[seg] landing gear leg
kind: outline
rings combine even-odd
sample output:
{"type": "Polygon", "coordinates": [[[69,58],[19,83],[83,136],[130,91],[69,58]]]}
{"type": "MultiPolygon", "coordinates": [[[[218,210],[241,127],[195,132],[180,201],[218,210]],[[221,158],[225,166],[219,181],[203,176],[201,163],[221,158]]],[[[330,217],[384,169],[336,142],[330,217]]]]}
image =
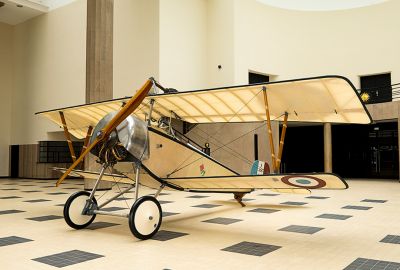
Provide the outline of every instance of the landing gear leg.
{"type": "Polygon", "coordinates": [[[131,231],[134,236],[142,240],[148,239],[155,235],[158,231],[161,225],[162,221],[162,210],[160,204],[156,198],[162,190],[163,186],[161,186],[155,197],[147,196],[139,197],[140,168],[141,164],[137,162],[136,166],[135,191],[135,202],[132,207],[128,217],[129,221],[129,226],[131,231]]]}

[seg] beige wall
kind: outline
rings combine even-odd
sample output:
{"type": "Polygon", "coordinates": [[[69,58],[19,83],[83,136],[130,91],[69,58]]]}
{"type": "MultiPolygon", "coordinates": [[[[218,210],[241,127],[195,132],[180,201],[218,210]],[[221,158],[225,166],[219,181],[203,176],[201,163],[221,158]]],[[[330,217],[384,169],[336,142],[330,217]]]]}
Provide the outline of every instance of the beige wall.
{"type": "Polygon", "coordinates": [[[0,126],[2,130],[2,134],[0,137],[0,176],[9,176],[9,146],[11,143],[11,121],[10,117],[11,113],[11,98],[13,86],[13,74],[12,70],[13,64],[13,58],[12,60],[13,50],[12,27],[6,24],[0,23],[0,126]]]}
{"type": "Polygon", "coordinates": [[[113,97],[116,98],[128,96],[132,96],[135,92],[145,81],[149,77],[159,78],[159,0],[116,0],[114,3],[114,60],[113,81],[113,97]]]}
{"type": "Polygon", "coordinates": [[[235,1],[229,0],[208,0],[207,11],[207,61],[207,75],[208,87],[217,87],[230,85],[234,85],[234,68],[235,62],[234,49],[235,45],[234,40],[234,11],[235,1]],[[218,65],[221,65],[221,69],[218,69],[218,65]]]}
{"type": "Polygon", "coordinates": [[[400,36],[398,32],[400,25],[398,14],[400,7],[400,1],[388,1],[378,5],[344,11],[322,12],[310,12],[292,11],[270,7],[253,0],[235,0],[235,83],[244,83],[247,79],[247,70],[251,69],[266,73],[278,75],[277,79],[283,79],[333,74],[344,75],[351,79],[354,85],[359,86],[359,75],[379,73],[391,71],[393,82],[400,82],[400,36]]]}
{"type": "Polygon", "coordinates": [[[85,97],[86,13],[86,0],[79,0],[68,5],[27,21],[14,27],[14,67],[15,81],[12,100],[12,112],[11,117],[12,123],[11,144],[31,144],[41,140],[49,139],[50,131],[59,131],[58,127],[43,118],[34,115],[34,112],[85,103],[85,97]]]}
{"type": "Polygon", "coordinates": [[[162,85],[175,88],[179,90],[189,90],[207,87],[207,0],[160,0],[159,19],[160,30],[159,43],[159,80],[162,85]]]}

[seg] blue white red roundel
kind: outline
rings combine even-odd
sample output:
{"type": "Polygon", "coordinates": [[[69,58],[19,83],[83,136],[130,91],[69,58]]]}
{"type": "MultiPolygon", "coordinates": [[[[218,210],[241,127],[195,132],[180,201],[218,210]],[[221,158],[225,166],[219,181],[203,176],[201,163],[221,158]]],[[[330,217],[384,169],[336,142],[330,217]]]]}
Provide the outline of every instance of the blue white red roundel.
{"type": "Polygon", "coordinates": [[[326,182],[323,180],[319,178],[311,176],[299,175],[294,175],[292,176],[288,175],[290,176],[285,176],[281,178],[281,181],[286,184],[292,186],[300,188],[312,189],[321,188],[325,186],[326,186],[326,182]]]}

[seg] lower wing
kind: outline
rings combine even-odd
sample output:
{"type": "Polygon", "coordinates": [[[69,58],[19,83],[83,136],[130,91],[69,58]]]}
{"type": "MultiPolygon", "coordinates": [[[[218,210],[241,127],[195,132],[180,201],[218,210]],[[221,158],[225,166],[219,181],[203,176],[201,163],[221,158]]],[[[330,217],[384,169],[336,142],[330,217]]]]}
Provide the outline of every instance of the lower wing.
{"type": "Polygon", "coordinates": [[[337,175],[328,173],[312,173],[308,174],[281,174],[259,175],[235,176],[194,177],[174,178],[164,178],[163,180],[186,190],[195,191],[214,191],[241,190],[270,189],[277,192],[298,193],[307,193],[312,189],[347,189],[348,187],[347,183],[337,175]]]}

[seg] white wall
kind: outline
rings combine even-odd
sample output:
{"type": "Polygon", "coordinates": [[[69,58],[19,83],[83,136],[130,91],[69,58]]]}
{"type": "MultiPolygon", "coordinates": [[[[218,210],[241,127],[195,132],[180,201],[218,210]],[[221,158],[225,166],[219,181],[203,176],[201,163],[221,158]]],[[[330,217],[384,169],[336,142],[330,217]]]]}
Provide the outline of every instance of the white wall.
{"type": "Polygon", "coordinates": [[[12,70],[13,64],[13,44],[12,33],[13,27],[6,24],[0,23],[0,126],[2,129],[2,133],[0,137],[0,176],[9,176],[9,146],[11,143],[11,117],[10,119],[11,111],[11,95],[13,87],[13,74],[12,70]]]}
{"type": "Polygon", "coordinates": [[[159,57],[159,80],[162,85],[175,88],[179,90],[189,90],[207,87],[207,0],[160,0],[159,23],[160,27],[159,48],[160,52],[159,57]]]}
{"type": "Polygon", "coordinates": [[[294,11],[276,8],[264,5],[255,0],[235,0],[235,83],[246,83],[248,69],[256,70],[261,72],[278,75],[278,80],[283,79],[315,76],[327,74],[337,74],[346,76],[359,86],[359,75],[371,74],[392,71],[392,82],[400,82],[400,36],[398,32],[400,28],[400,21],[398,15],[400,8],[400,1],[388,1],[384,3],[367,7],[342,11],[318,12],[294,11]]]}
{"type": "Polygon", "coordinates": [[[207,21],[205,22],[207,25],[207,42],[206,46],[207,54],[207,79],[208,87],[218,87],[222,86],[233,85],[234,81],[234,70],[235,62],[234,49],[235,45],[234,40],[234,10],[235,2],[231,0],[207,0],[207,21]],[[218,65],[221,65],[221,69],[218,69],[218,65]]]}
{"type": "Polygon", "coordinates": [[[45,119],[34,115],[35,112],[85,103],[86,30],[86,0],[79,0],[68,5],[27,21],[14,27],[14,68],[15,80],[12,101],[12,110],[11,119],[12,123],[11,144],[26,144],[35,143],[39,140],[49,139],[50,131],[60,131],[60,129],[45,119]]]}
{"type": "Polygon", "coordinates": [[[152,77],[158,79],[159,75],[159,0],[118,0],[114,2],[114,15],[113,68],[113,97],[117,98],[134,95],[135,91],[144,83],[147,78],[152,77]]]}

